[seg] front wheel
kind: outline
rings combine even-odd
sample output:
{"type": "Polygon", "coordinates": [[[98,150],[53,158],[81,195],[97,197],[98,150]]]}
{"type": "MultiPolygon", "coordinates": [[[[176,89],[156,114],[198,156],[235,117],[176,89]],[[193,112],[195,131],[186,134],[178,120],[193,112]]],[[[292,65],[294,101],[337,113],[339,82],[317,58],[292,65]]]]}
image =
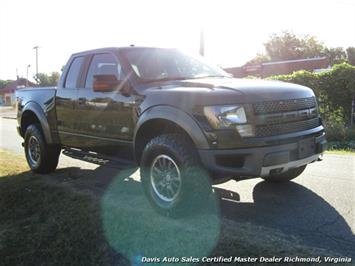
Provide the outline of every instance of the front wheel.
{"type": "Polygon", "coordinates": [[[60,147],[53,145],[48,145],[45,141],[42,133],[41,128],[38,124],[32,124],[27,127],[25,134],[25,141],[24,146],[26,158],[29,166],[33,172],[44,174],[49,173],[55,170],[57,166],[60,153],[60,147]]]}
{"type": "Polygon", "coordinates": [[[143,189],[152,206],[165,216],[181,216],[193,210],[205,202],[211,191],[211,183],[208,173],[204,170],[200,164],[196,150],[193,147],[193,143],[188,139],[182,135],[174,134],[165,134],[157,137],[151,140],[146,146],[143,152],[141,163],[141,174],[143,189]]]}
{"type": "Polygon", "coordinates": [[[307,165],[305,165],[300,167],[291,169],[283,173],[279,174],[271,175],[264,177],[262,177],[265,181],[270,182],[287,182],[297,177],[302,174],[305,169],[307,165]]]}

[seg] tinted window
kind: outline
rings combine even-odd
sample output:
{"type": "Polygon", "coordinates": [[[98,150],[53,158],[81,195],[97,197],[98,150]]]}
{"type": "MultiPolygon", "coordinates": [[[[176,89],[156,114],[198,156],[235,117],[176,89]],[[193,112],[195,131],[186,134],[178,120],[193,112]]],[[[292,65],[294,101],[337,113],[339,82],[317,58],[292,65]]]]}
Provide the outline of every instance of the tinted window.
{"type": "Polygon", "coordinates": [[[87,76],[86,81],[85,87],[88,88],[92,88],[93,86],[93,79],[94,75],[115,75],[118,80],[122,80],[121,67],[120,65],[114,56],[110,54],[97,54],[99,55],[94,55],[94,56],[91,62],[87,76]]]}
{"type": "Polygon", "coordinates": [[[78,78],[80,73],[81,67],[83,63],[83,57],[78,57],[73,60],[69,69],[68,75],[67,75],[65,84],[65,88],[76,88],[78,78]]]}
{"type": "Polygon", "coordinates": [[[163,79],[184,79],[197,78],[214,76],[223,77],[228,77],[227,73],[221,69],[208,64],[201,58],[190,56],[175,49],[167,49],[145,48],[141,49],[137,48],[124,51],[124,55],[134,71],[136,75],[144,81],[153,81],[163,79]]]}

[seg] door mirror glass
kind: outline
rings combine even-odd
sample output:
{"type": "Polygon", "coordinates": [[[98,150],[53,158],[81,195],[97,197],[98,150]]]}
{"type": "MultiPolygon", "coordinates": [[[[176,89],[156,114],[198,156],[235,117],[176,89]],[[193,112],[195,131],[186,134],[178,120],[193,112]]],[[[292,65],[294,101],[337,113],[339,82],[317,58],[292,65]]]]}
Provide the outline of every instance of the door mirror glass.
{"type": "Polygon", "coordinates": [[[122,82],[120,80],[119,81],[115,75],[94,75],[93,78],[93,90],[97,92],[108,92],[116,90],[120,90],[119,89],[118,87],[121,85],[122,82]]]}

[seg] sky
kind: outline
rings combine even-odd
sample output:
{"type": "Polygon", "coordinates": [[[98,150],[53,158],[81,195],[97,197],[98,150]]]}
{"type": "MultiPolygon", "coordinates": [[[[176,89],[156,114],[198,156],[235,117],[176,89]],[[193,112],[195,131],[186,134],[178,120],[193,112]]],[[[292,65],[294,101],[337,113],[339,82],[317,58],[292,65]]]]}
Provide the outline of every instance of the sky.
{"type": "Polygon", "coordinates": [[[49,73],[53,71],[59,71],[72,53],[95,48],[127,46],[133,44],[137,46],[175,47],[193,54],[199,52],[199,38],[201,29],[204,28],[205,40],[205,57],[209,62],[225,67],[242,65],[259,53],[264,51],[263,45],[272,33],[279,33],[283,30],[289,30],[298,35],[312,35],[329,47],[344,47],[355,46],[355,0],[201,0],[88,0],[84,1],[66,0],[2,0],[0,4],[0,79],[15,79],[17,74],[26,78],[28,68],[28,78],[32,77],[36,70],[36,63],[34,46],[39,46],[39,72],[49,73]]]}

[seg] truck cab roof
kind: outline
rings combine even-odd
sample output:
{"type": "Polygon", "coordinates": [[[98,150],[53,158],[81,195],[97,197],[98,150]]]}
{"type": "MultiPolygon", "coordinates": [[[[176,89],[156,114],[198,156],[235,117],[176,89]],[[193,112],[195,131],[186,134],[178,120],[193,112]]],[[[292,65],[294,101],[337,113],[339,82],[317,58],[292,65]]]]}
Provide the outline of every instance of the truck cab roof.
{"type": "Polygon", "coordinates": [[[72,56],[83,56],[83,55],[99,53],[110,52],[114,53],[118,52],[122,50],[126,50],[143,49],[173,49],[175,48],[157,47],[139,46],[124,46],[122,47],[110,47],[95,49],[88,50],[80,52],[74,53],[73,52],[72,56]]]}

